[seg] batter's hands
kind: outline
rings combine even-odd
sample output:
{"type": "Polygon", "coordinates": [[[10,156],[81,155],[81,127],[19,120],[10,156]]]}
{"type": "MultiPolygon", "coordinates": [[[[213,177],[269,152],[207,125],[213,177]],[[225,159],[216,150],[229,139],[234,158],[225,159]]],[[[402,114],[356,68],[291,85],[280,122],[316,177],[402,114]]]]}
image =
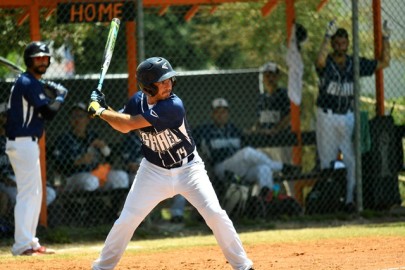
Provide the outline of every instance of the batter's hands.
{"type": "Polygon", "coordinates": [[[328,38],[330,38],[336,33],[337,29],[336,21],[335,19],[331,21],[327,24],[326,33],[325,31],[325,36],[328,38]]]}
{"type": "Polygon", "coordinates": [[[56,94],[56,96],[55,100],[59,101],[60,102],[64,102],[65,99],[68,93],[68,89],[61,84],[60,83],[56,83],[52,81],[44,81],[45,86],[49,88],[54,90],[56,94]]]}
{"type": "Polygon", "coordinates": [[[88,107],[88,113],[91,117],[100,116],[103,111],[106,110],[99,102],[95,101],[91,101],[88,107]]]}
{"type": "Polygon", "coordinates": [[[388,26],[388,24],[387,20],[384,20],[382,28],[382,34],[383,38],[387,40],[389,39],[391,34],[391,30],[388,26]]]}
{"type": "Polygon", "coordinates": [[[99,90],[97,89],[92,91],[90,99],[92,100],[90,101],[97,101],[102,107],[107,108],[109,107],[106,102],[105,99],[105,95],[99,90]]]}

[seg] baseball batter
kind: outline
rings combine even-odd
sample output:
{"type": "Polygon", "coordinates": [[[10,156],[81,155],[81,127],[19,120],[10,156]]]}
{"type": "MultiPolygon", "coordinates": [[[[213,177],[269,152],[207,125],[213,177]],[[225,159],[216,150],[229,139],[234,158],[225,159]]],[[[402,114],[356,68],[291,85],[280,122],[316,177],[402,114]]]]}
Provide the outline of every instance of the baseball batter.
{"type": "MultiPolygon", "coordinates": [[[[316,128],[317,146],[322,169],[331,167],[331,162],[335,161],[340,150],[343,155],[343,161],[347,169],[346,208],[347,212],[353,212],[355,209],[353,202],[355,182],[355,160],[352,139],[354,125],[353,102],[354,98],[353,85],[353,57],[347,54],[349,42],[348,34],[346,30],[342,28],[337,29],[335,21],[331,21],[328,25],[324,40],[319,53],[315,64],[318,75],[320,79],[319,90],[319,95],[317,101],[317,124],[316,128]],[[332,53],[328,55],[328,44],[330,43],[333,49],[332,53]]],[[[390,61],[389,40],[390,31],[386,23],[383,24],[383,44],[381,56],[378,60],[372,60],[360,57],[359,61],[360,71],[360,76],[371,76],[376,70],[384,68],[388,66],[390,61]]]]}
{"type": "Polygon", "coordinates": [[[6,146],[6,151],[15,174],[18,193],[14,210],[15,220],[15,240],[12,250],[12,255],[33,255],[54,253],[40,244],[36,234],[42,199],[42,186],[39,154],[38,140],[43,134],[45,120],[51,120],[60,108],[66,97],[68,90],[61,85],[53,84],[56,88],[57,97],[53,100],[45,95],[44,87],[40,80],[50,65],[50,50],[43,42],[32,42],[24,50],[24,61],[28,70],[19,76],[12,87],[8,103],[6,130],[7,141],[6,146]]]}
{"type": "Polygon", "coordinates": [[[120,216],[113,226],[107,238],[100,256],[93,264],[93,270],[102,270],[113,269],[119,261],[136,228],[158,203],[177,194],[184,196],[199,212],[213,232],[222,251],[233,269],[244,270],[252,269],[252,261],[248,258],[232,222],[226,213],[221,207],[204,167],[204,163],[199,156],[189,130],[184,107],[181,99],[172,92],[176,74],[167,60],[161,57],[152,57],[142,62],[137,69],[137,79],[141,90],[130,99],[122,113],[116,112],[106,105],[104,95],[96,90],[92,92],[91,99],[88,110],[91,115],[99,117],[110,124],[113,128],[125,134],[132,130],[138,130],[142,143],[142,151],[144,156],[136,175],[120,216]]]}

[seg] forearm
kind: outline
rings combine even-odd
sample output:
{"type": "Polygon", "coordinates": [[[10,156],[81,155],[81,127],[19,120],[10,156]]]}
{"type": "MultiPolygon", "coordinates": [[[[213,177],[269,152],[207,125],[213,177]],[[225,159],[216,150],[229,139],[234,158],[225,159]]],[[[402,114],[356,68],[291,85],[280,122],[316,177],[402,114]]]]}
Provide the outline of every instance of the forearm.
{"type": "Polygon", "coordinates": [[[144,117],[140,115],[132,116],[128,114],[120,113],[110,110],[105,110],[101,113],[100,118],[107,122],[112,128],[123,133],[127,133],[133,130],[134,130],[146,127],[151,125],[144,117]]]}
{"type": "Polygon", "coordinates": [[[330,41],[330,37],[326,36],[325,35],[323,42],[321,46],[315,63],[317,68],[322,68],[325,66],[327,57],[329,52],[328,49],[328,48],[330,41]]]}

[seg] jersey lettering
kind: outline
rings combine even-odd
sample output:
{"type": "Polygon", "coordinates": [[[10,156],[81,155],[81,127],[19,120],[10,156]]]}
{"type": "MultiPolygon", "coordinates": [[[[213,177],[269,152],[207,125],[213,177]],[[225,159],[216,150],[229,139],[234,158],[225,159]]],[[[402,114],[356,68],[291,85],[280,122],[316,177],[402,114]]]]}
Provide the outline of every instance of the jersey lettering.
{"type": "Polygon", "coordinates": [[[327,88],[327,93],[331,95],[340,96],[353,96],[354,93],[353,88],[353,83],[351,83],[347,82],[343,83],[333,82],[334,81],[330,82],[327,88]]]}
{"type": "Polygon", "coordinates": [[[187,156],[187,152],[185,148],[183,147],[179,148],[176,152],[176,153],[180,159],[182,159],[186,157],[187,156]]]}
{"type": "Polygon", "coordinates": [[[140,130],[140,136],[142,141],[145,146],[149,148],[153,151],[156,152],[164,152],[168,151],[176,145],[181,142],[180,138],[179,138],[169,129],[164,130],[164,131],[157,133],[143,132],[145,131],[140,130]]]}
{"type": "Polygon", "coordinates": [[[211,139],[210,142],[211,146],[213,149],[217,149],[229,147],[240,148],[241,142],[242,141],[238,138],[219,138],[217,139],[211,139]]]}
{"type": "Polygon", "coordinates": [[[281,113],[280,111],[270,110],[262,110],[264,111],[260,111],[259,120],[260,123],[277,123],[279,122],[281,117],[281,113]]]}

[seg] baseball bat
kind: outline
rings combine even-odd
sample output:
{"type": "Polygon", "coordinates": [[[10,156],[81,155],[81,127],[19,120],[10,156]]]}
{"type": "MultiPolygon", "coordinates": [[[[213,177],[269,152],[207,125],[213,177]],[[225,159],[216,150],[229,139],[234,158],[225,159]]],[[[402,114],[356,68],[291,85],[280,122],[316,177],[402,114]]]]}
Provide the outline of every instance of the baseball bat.
{"type": "Polygon", "coordinates": [[[7,59],[0,56],[0,63],[8,67],[9,68],[13,71],[17,73],[21,73],[25,71],[24,70],[21,66],[19,66],[16,64],[8,60],[7,59]]]}
{"type": "Polygon", "coordinates": [[[104,79],[110,64],[115,45],[116,40],[120,24],[120,20],[117,18],[113,18],[111,22],[108,36],[104,51],[103,59],[103,63],[101,69],[97,88],[100,92],[101,91],[103,84],[104,79]]]}

